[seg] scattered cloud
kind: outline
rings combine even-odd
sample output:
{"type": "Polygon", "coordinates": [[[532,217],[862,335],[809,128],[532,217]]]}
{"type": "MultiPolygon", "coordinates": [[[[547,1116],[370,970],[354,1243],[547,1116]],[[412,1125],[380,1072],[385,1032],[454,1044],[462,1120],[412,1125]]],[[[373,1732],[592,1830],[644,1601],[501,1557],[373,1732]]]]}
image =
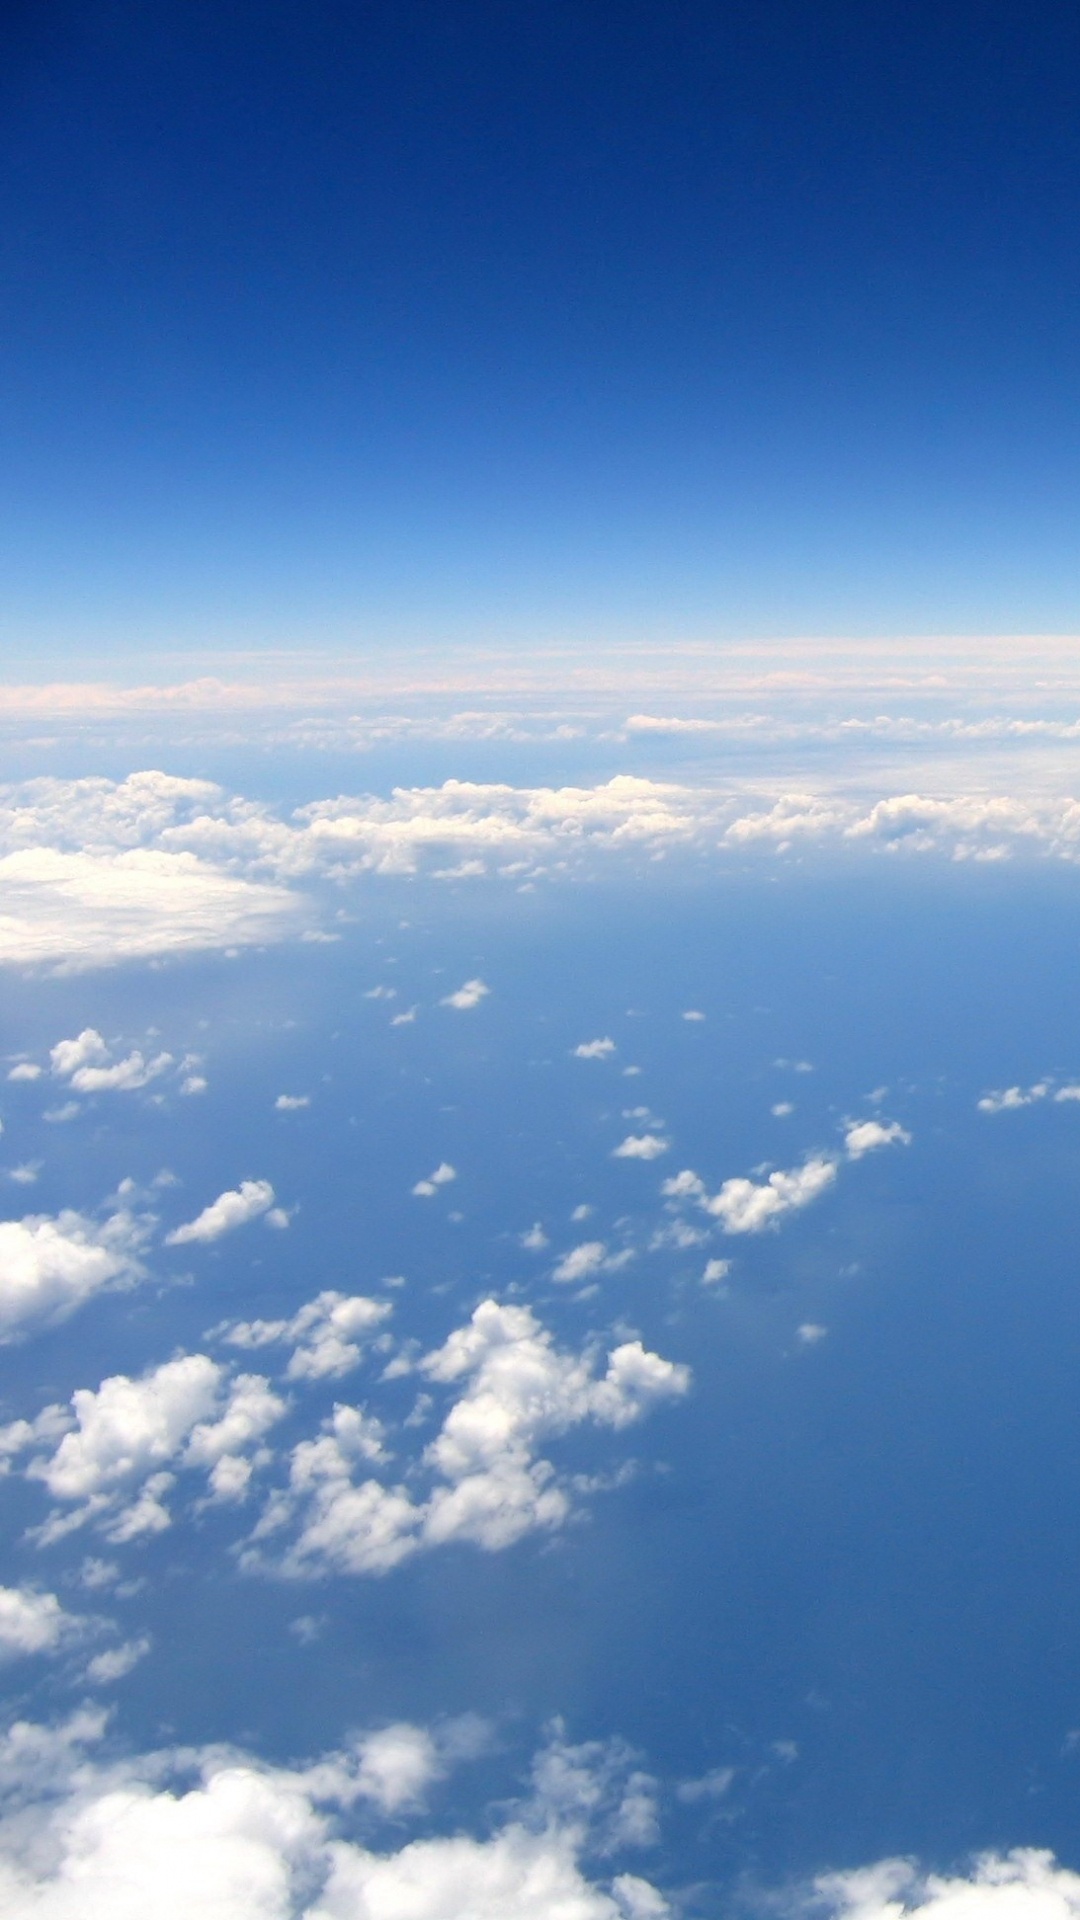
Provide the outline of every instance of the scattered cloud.
{"type": "Polygon", "coordinates": [[[310,1380],[342,1377],[359,1365],[363,1356],[363,1346],[392,1314],[392,1305],[362,1296],[345,1296],[335,1291],[324,1291],[290,1318],[233,1323],[213,1331],[228,1344],[248,1350],[281,1344],[295,1344],[285,1371],[290,1380],[310,1380]]]}
{"type": "Polygon", "coordinates": [[[654,1133],[646,1133],[642,1135],[629,1135],[612,1151],[612,1157],[648,1161],[652,1161],[669,1150],[670,1141],[654,1133]]]}
{"type": "Polygon", "coordinates": [[[233,1376],[204,1354],[173,1359],[136,1379],[121,1374],[104,1379],[97,1390],[77,1388],[68,1406],[50,1406],[33,1422],[20,1422],[0,1431],[0,1449],[10,1456],[31,1452],[26,1477],[41,1483],[58,1505],[35,1536],[46,1545],[91,1522],[116,1545],[169,1528],[172,1519],[164,1502],[179,1469],[201,1469],[207,1472],[211,1498],[226,1500],[243,1497],[252,1469],[252,1456],[264,1434],[287,1411],[284,1403],[257,1374],[233,1376]],[[52,1452],[33,1450],[58,1438],[52,1452]]]}
{"type": "Polygon", "coordinates": [[[150,1651],[153,1643],[150,1635],[144,1635],[113,1648],[104,1650],[89,1660],[84,1676],[89,1685],[98,1686],[111,1685],[127,1677],[150,1651]]]}
{"type": "Polygon", "coordinates": [[[213,1242],[230,1232],[269,1212],[273,1207],[275,1195],[271,1183],[264,1180],[244,1180],[237,1189],[224,1191],[193,1220],[166,1234],[165,1245],[172,1246],[213,1242]]]}
{"type": "Polygon", "coordinates": [[[456,1180],[457,1176],[456,1170],[449,1162],[443,1162],[427,1177],[417,1182],[411,1190],[413,1195],[419,1197],[433,1197],[439,1188],[456,1180]]]}
{"type": "Polygon", "coordinates": [[[616,1051],[616,1043],[609,1037],[603,1037],[591,1041],[578,1044],[573,1050],[574,1057],[587,1060],[607,1058],[616,1051]]]}
{"type": "Polygon", "coordinates": [[[607,1243],[595,1240],[582,1243],[570,1250],[560,1258],[553,1270],[552,1278],[559,1283],[573,1283],[589,1277],[603,1268],[607,1257],[607,1243]]]}
{"type": "Polygon", "coordinates": [[[151,1222],[121,1208],[100,1222],[69,1209],[56,1216],[30,1215],[22,1219],[0,1222],[0,1344],[36,1326],[54,1325],[63,1320],[97,1292],[135,1285],[146,1273],[141,1259],[149,1234],[151,1222]]]}
{"type": "Polygon", "coordinates": [[[858,1160],[868,1153],[894,1143],[905,1145],[911,1144],[912,1135],[897,1121],[884,1123],[874,1120],[851,1124],[844,1134],[844,1146],[850,1160],[858,1160]]]}
{"type": "Polygon", "coordinates": [[[809,1204],[832,1185],[836,1177],[835,1161],[818,1156],[789,1171],[775,1170],[760,1185],[742,1176],[725,1180],[717,1194],[709,1194],[699,1175],[687,1169],[663,1183],[662,1192],[670,1201],[694,1201],[720,1222],[726,1234],[756,1233],[778,1224],[782,1217],[809,1204]]]}
{"type": "Polygon", "coordinates": [[[396,1823],[422,1809],[427,1794],[452,1765],[476,1752],[475,1734],[459,1739],[455,1722],[429,1730],[404,1722],[362,1735],[304,1767],[272,1769],[244,1751],[181,1749],[103,1766],[92,1755],[106,1728],[105,1714],[85,1707],[58,1728],[16,1722],[0,1751],[0,1778],[4,1782],[0,1898],[12,1920],[70,1911],[73,1885],[80,1913],[157,1913],[166,1887],[170,1914],[212,1913],[216,1920],[255,1920],[289,1913],[325,1916],[411,1914],[418,1920],[482,1920],[512,1914],[547,1920],[667,1920],[670,1908],[653,1884],[630,1872],[590,1879],[584,1863],[655,1838],[655,1783],[621,1742],[553,1745],[534,1762],[532,1792],[516,1803],[503,1803],[502,1822],[479,1839],[461,1830],[447,1837],[399,1838],[396,1849],[381,1851],[340,1834],[340,1816],[358,1803],[396,1823]]]}
{"type": "Polygon", "coordinates": [[[1080,1912],[1080,1875],[1060,1866],[1049,1851],[1022,1847],[1006,1854],[988,1853],[977,1857],[968,1874],[923,1874],[911,1860],[889,1859],[849,1871],[822,1875],[814,1881],[815,1904],[836,1920],[895,1920],[900,1913],[914,1920],[949,1920],[962,1913],[1012,1920],[1074,1920],[1080,1912]]]}
{"type": "Polygon", "coordinates": [[[282,1093],[278,1095],[274,1102],[275,1111],[288,1112],[303,1110],[311,1105],[310,1095],[291,1095],[282,1093]]]}
{"type": "Polygon", "coordinates": [[[732,1267],[732,1263],[729,1259],[711,1258],[706,1263],[702,1276],[702,1284],[711,1285],[723,1282],[728,1276],[732,1267]]]}
{"type": "Polygon", "coordinates": [[[383,1574],[416,1552],[464,1539],[490,1552],[505,1549],[530,1532],[561,1527],[572,1510],[571,1489],[537,1451],[541,1443],[586,1422],[619,1431],[639,1420],[652,1406],[687,1392],[690,1370],[645,1350],[639,1340],[626,1341],[608,1353],[606,1371],[598,1374],[595,1349],[565,1354],[529,1309],[486,1300],[443,1345],[416,1363],[431,1385],[460,1389],[420,1464],[434,1480],[427,1497],[419,1501],[405,1485],[388,1486],[373,1473],[389,1464],[380,1423],[357,1407],[337,1406],[316,1440],[302,1441],[292,1452],[288,1486],[271,1495],[241,1564],[265,1567],[265,1543],[285,1528],[296,1529],[276,1567],[294,1578],[332,1573],[383,1574]]]}
{"type": "Polygon", "coordinates": [[[827,1328],[821,1324],[807,1322],[800,1325],[797,1330],[797,1337],[803,1345],[815,1345],[827,1337],[827,1328]]]}
{"type": "Polygon", "coordinates": [[[459,1010],[470,1010],[479,1005],[482,1000],[490,994],[491,990],[481,978],[474,978],[465,982],[461,988],[443,997],[440,1004],[459,1010]]]}
{"type": "Polygon", "coordinates": [[[83,1631],[84,1623],[64,1611],[56,1595],[27,1587],[12,1588],[0,1586],[0,1663],[32,1655],[56,1653],[63,1644],[83,1631]]]}

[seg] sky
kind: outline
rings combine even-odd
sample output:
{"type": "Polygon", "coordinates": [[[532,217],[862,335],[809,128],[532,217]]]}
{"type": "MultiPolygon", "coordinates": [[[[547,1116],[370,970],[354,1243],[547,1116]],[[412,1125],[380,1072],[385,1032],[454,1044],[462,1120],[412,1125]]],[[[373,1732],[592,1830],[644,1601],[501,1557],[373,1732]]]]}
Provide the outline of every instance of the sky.
{"type": "Polygon", "coordinates": [[[1080,1158],[1080,696],[1074,522],[1078,21],[1063,8],[603,4],[118,4],[8,8],[0,69],[0,1421],[0,1914],[7,1920],[1080,1920],[1080,1352],[1075,1217],[1080,1158]]]}
{"type": "Polygon", "coordinates": [[[840,5],[550,4],[179,5],[115,3],[7,10],[1,143],[4,646],[14,663],[179,651],[577,642],[1070,631],[1075,626],[1077,22],[1069,7],[840,5]]]}

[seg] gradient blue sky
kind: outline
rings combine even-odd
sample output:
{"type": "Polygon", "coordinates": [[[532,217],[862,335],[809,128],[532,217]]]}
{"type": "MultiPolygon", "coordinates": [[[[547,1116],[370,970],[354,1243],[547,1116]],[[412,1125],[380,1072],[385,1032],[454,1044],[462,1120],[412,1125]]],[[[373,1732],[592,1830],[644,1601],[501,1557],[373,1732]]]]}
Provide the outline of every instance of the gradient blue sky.
{"type": "Polygon", "coordinates": [[[335,647],[457,640],[1066,631],[1076,626],[1077,337],[1080,21],[1065,5],[716,4],[393,0],[393,4],[115,4],[7,9],[0,86],[2,644],[14,669],[169,647],[335,647]]]}

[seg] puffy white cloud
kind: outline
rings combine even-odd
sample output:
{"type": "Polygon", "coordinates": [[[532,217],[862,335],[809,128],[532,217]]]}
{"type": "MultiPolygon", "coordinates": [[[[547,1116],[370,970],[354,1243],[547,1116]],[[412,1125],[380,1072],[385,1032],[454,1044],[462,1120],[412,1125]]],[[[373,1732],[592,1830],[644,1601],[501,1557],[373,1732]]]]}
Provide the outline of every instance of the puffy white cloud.
{"type": "Polygon", "coordinates": [[[149,1234],[149,1224],[122,1208],[99,1223],[68,1209],[57,1216],[31,1215],[18,1220],[0,1222],[0,1342],[8,1341],[35,1324],[56,1324],[100,1290],[134,1285],[145,1273],[140,1257],[149,1234]]]}
{"type": "Polygon", "coordinates": [[[107,1649],[96,1655],[87,1664],[85,1676],[88,1683],[95,1686],[111,1685],[127,1676],[151,1650],[153,1640],[145,1635],[114,1648],[107,1649]]]}
{"type": "Polygon", "coordinates": [[[286,1920],[357,1920],[408,1914],[410,1920],[627,1920],[663,1920],[670,1910],[655,1886],[636,1874],[618,1873],[604,1884],[587,1876],[582,1860],[587,1845],[619,1845],[610,1805],[619,1796],[628,1809],[649,1793],[648,1775],[626,1781],[600,1748],[565,1749],[558,1806],[539,1790],[482,1840],[466,1834],[413,1840],[382,1852],[338,1836],[338,1811],[359,1799],[392,1816],[410,1810],[441,1763],[437,1738],[405,1725],[376,1732],[302,1770],[271,1769],[242,1753],[153,1754],[105,1768],[86,1755],[103,1730],[103,1717],[85,1709],[58,1730],[17,1723],[0,1763],[9,1784],[0,1825],[0,1904],[9,1920],[75,1920],[92,1912],[118,1920],[286,1920]],[[596,1806],[596,1774],[605,1776],[596,1806]]]}
{"type": "Polygon", "coordinates": [[[173,1064],[173,1055],[163,1051],[148,1062],[137,1048],[119,1062],[112,1060],[109,1049],[100,1033],[87,1027],[74,1040],[61,1040],[49,1051],[53,1075],[67,1079],[75,1090],[82,1093],[105,1091],[130,1091],[142,1088],[173,1064]]]}
{"type": "Polygon", "coordinates": [[[28,1587],[12,1588],[0,1586],[0,1661],[6,1662],[24,1656],[54,1652],[68,1639],[81,1630],[82,1623],[65,1611],[55,1594],[38,1591],[28,1587]]]}
{"type": "Polygon", "coordinates": [[[7,1074],[8,1081],[15,1082],[31,1082],[41,1077],[43,1069],[40,1065],[29,1061],[20,1061],[7,1074]]]}
{"type": "Polygon", "coordinates": [[[650,1161],[660,1156],[669,1150],[671,1142],[654,1133],[648,1132],[641,1135],[629,1135],[613,1150],[612,1157],[650,1161]]]}
{"type": "Polygon", "coordinates": [[[553,1279],[561,1283],[572,1283],[589,1277],[603,1268],[607,1255],[606,1243],[599,1241],[587,1241],[569,1250],[557,1263],[552,1274],[553,1279]]]}
{"type": "Polygon", "coordinates": [[[537,1454],[540,1443],[588,1421],[620,1432],[657,1405],[687,1392],[690,1371],[628,1340],[609,1353],[604,1373],[596,1373],[596,1352],[562,1353],[529,1309],[487,1301],[440,1347],[417,1364],[430,1383],[461,1388],[421,1463],[435,1479],[427,1499],[418,1500],[402,1485],[389,1487],[372,1471],[387,1464],[382,1426],[358,1408],[338,1406],[317,1440],[303,1441],[292,1452],[289,1485],[273,1494],[251,1538],[244,1563],[253,1569],[266,1564],[264,1543],[298,1520],[298,1530],[277,1563],[287,1575],[309,1577],[331,1572],[383,1574],[412,1554],[456,1540],[469,1540],[489,1551],[504,1550],[530,1531],[560,1527],[571,1512],[571,1496],[550,1462],[537,1454]]]}
{"type": "Polygon", "coordinates": [[[120,1374],[104,1379],[97,1390],[76,1389],[68,1408],[51,1407],[33,1423],[19,1422],[0,1432],[1,1449],[11,1455],[60,1436],[53,1452],[35,1454],[26,1469],[27,1477],[42,1482],[59,1507],[37,1532],[43,1544],[93,1520],[112,1541],[121,1542],[169,1527],[170,1517],[163,1500],[180,1468],[205,1469],[218,1498],[245,1488],[249,1461],[245,1458],[286,1409],[261,1376],[242,1375],[232,1379],[207,1355],[195,1354],[167,1362],[136,1380],[120,1374]]]}
{"type": "Polygon", "coordinates": [[[728,1275],[731,1270],[732,1262],[726,1259],[712,1258],[707,1261],[702,1276],[702,1284],[711,1285],[722,1282],[728,1275]]]}
{"type": "Polygon", "coordinates": [[[574,1057],[587,1060],[607,1058],[616,1051],[616,1043],[609,1037],[602,1037],[592,1041],[581,1043],[573,1049],[574,1057]]]}
{"type": "Polygon", "coordinates": [[[474,978],[465,982],[461,988],[443,997],[441,1004],[457,1010],[470,1010],[479,1005],[482,1000],[490,994],[491,990],[481,978],[474,978]]]}
{"type": "Polygon", "coordinates": [[[284,1093],[277,1096],[274,1102],[275,1111],[288,1112],[301,1110],[310,1106],[310,1095],[289,1095],[284,1093]]]}
{"type": "Polygon", "coordinates": [[[264,1180],[243,1180],[238,1189],[224,1191],[193,1220],[170,1232],[166,1237],[165,1244],[173,1246],[195,1243],[209,1243],[267,1213],[273,1206],[275,1195],[271,1183],[264,1180]]]}
{"type": "Polygon", "coordinates": [[[900,1920],[900,1916],[918,1916],[920,1920],[1048,1920],[1075,1920],[1080,1913],[1080,1875],[1059,1865],[1050,1851],[1022,1848],[1003,1854],[988,1853],[977,1858],[968,1874],[924,1874],[909,1860],[886,1860],[851,1871],[820,1876],[814,1883],[818,1906],[840,1920],[900,1920]]]}
{"type": "Polygon", "coordinates": [[[856,1161],[866,1154],[893,1143],[910,1144],[912,1135],[898,1122],[881,1123],[875,1120],[868,1120],[848,1126],[844,1136],[844,1146],[849,1158],[856,1161]]]}
{"type": "Polygon", "coordinates": [[[832,1185],[836,1177],[836,1166],[833,1160],[815,1156],[796,1169],[773,1171],[762,1184],[743,1177],[730,1178],[723,1183],[718,1193],[710,1196],[700,1177],[691,1170],[684,1170],[663,1183],[662,1193],[673,1201],[692,1200],[721,1222],[724,1231],[730,1234],[759,1232],[778,1223],[782,1217],[809,1204],[832,1185]]]}
{"type": "Polygon", "coordinates": [[[227,1343],[250,1350],[281,1343],[297,1343],[286,1370],[288,1379],[339,1378],[359,1365],[362,1357],[362,1343],[374,1335],[378,1327],[393,1313],[392,1305],[363,1296],[346,1296],[328,1289],[300,1308],[296,1314],[287,1319],[235,1323],[218,1330],[227,1343]]]}
{"type": "Polygon", "coordinates": [[[456,1169],[449,1162],[442,1162],[429,1176],[417,1182],[411,1190],[415,1197],[433,1197],[440,1187],[454,1181],[457,1177],[456,1169]]]}
{"type": "Polygon", "coordinates": [[[990,1091],[977,1101],[977,1110],[991,1114],[1023,1108],[1044,1099],[1050,1091],[1050,1081],[1043,1080],[1026,1089],[1016,1085],[1005,1089],[990,1091]]]}

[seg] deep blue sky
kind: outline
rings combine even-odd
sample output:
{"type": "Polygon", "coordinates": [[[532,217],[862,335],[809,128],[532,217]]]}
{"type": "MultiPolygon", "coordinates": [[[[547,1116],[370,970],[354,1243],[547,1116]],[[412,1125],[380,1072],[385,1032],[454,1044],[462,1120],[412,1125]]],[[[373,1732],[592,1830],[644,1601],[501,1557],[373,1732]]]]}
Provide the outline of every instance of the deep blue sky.
{"type": "Polygon", "coordinates": [[[1080,20],[1065,6],[702,4],[632,0],[397,0],[384,4],[118,4],[9,8],[0,63],[0,217],[3,642],[15,664],[152,644],[339,646],[415,638],[1071,630],[1076,620],[1080,20]]]}

